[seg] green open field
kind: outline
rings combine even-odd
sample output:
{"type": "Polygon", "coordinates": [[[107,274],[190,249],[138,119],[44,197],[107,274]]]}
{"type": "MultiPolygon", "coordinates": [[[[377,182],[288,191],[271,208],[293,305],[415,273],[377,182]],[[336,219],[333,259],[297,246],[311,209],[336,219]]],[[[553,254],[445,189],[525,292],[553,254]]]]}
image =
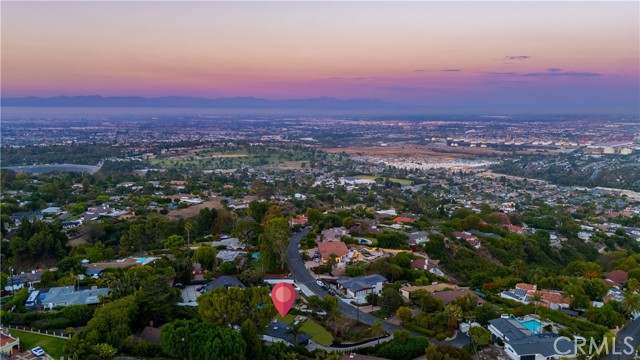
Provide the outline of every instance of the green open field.
{"type": "MultiPolygon", "coordinates": [[[[324,346],[328,346],[332,344],[333,340],[331,333],[311,319],[309,319],[303,323],[301,330],[306,333],[312,336],[312,341],[313,341],[324,346]]],[[[276,315],[276,319],[289,323],[293,322],[294,316],[288,313],[284,319],[280,315],[276,315]]]]}
{"type": "Polygon", "coordinates": [[[10,334],[20,339],[23,345],[23,350],[27,351],[37,346],[41,347],[51,356],[55,359],[58,359],[64,355],[64,348],[68,340],[55,337],[18,330],[10,329],[10,334]]]}
{"type": "MultiPolygon", "coordinates": [[[[403,185],[412,185],[412,180],[393,178],[389,178],[389,181],[397,183],[403,185]]],[[[368,175],[357,175],[359,176],[355,176],[355,178],[362,179],[367,179],[374,180],[379,177],[378,176],[368,175]]]]}
{"type": "MultiPolygon", "coordinates": [[[[307,165],[312,158],[312,153],[302,149],[290,149],[274,147],[243,147],[226,151],[219,149],[209,149],[186,151],[170,156],[164,156],[154,159],[148,160],[150,166],[168,168],[185,168],[207,170],[237,169],[242,166],[247,166],[256,167],[263,166],[268,168],[285,170],[292,169],[297,169],[307,165]]],[[[317,159],[327,155],[318,155],[317,159]]]]}

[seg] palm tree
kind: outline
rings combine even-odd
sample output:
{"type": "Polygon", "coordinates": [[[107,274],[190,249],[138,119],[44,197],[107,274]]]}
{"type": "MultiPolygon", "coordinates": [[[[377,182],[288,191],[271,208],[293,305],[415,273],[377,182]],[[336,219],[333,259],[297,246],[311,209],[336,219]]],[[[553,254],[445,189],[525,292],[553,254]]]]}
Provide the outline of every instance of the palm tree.
{"type": "Polygon", "coordinates": [[[450,331],[454,331],[458,325],[459,321],[462,319],[463,315],[462,309],[458,305],[454,304],[450,304],[445,307],[445,312],[449,317],[449,329],[450,331]]]}
{"type": "Polygon", "coordinates": [[[632,316],[634,312],[640,312],[640,295],[629,291],[624,292],[624,297],[621,303],[623,309],[628,316],[632,316]]]}
{"type": "Polygon", "coordinates": [[[537,317],[537,313],[538,305],[542,300],[542,294],[540,291],[536,291],[530,298],[530,300],[534,305],[535,306],[534,313],[537,317]]]}
{"type": "Polygon", "coordinates": [[[303,325],[300,321],[299,323],[291,323],[289,329],[287,330],[287,334],[293,335],[294,339],[294,344],[292,345],[297,346],[298,344],[298,337],[302,331],[301,330],[301,329],[303,325]]]}
{"type": "Polygon", "coordinates": [[[190,245],[190,231],[192,230],[192,226],[191,222],[186,222],[184,225],[184,230],[187,232],[188,246],[190,245]]]}
{"type": "Polygon", "coordinates": [[[370,327],[370,329],[371,335],[376,337],[377,339],[378,345],[380,342],[380,336],[385,335],[386,331],[384,330],[382,321],[378,320],[370,327]]]}

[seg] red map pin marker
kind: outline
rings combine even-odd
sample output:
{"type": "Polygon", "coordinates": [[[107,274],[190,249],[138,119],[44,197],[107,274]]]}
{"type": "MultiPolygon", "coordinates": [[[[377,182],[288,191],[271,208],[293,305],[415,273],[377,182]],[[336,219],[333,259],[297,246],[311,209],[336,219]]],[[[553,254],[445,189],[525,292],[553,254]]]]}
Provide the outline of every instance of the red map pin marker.
{"type": "Polygon", "coordinates": [[[272,290],[272,300],[276,308],[281,316],[284,318],[291,308],[295,301],[296,297],[295,289],[290,284],[286,283],[277,283],[272,290]]]}

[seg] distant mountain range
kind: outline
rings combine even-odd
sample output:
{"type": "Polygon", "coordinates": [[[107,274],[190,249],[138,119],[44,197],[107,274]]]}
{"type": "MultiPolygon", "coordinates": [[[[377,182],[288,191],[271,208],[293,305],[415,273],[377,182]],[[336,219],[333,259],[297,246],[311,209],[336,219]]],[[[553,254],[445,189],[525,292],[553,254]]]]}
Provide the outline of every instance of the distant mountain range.
{"type": "Polygon", "coordinates": [[[345,100],[329,97],[323,97],[304,99],[270,100],[252,97],[239,97],[210,99],[199,97],[189,97],[171,96],[151,98],[139,97],[114,97],[92,96],[58,96],[49,98],[35,97],[1,98],[0,103],[3,107],[140,107],[187,107],[220,108],[269,109],[313,109],[350,110],[357,109],[398,110],[407,107],[403,105],[390,103],[377,99],[349,99],[345,100]]]}

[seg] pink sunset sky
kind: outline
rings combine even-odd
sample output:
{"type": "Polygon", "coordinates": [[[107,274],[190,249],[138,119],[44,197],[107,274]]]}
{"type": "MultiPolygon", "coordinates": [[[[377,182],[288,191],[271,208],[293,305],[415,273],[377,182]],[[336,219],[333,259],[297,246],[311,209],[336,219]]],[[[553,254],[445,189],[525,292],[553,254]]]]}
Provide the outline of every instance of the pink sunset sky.
{"type": "Polygon", "coordinates": [[[489,2],[194,2],[44,2],[2,1],[2,97],[75,95],[132,96],[152,97],[169,95],[215,97],[252,96],[274,99],[331,96],[341,98],[377,98],[396,103],[461,105],[480,104],[521,104],[529,106],[600,104],[607,108],[631,111],[638,108],[640,47],[639,2],[529,2],[511,1],[489,2]]]}

